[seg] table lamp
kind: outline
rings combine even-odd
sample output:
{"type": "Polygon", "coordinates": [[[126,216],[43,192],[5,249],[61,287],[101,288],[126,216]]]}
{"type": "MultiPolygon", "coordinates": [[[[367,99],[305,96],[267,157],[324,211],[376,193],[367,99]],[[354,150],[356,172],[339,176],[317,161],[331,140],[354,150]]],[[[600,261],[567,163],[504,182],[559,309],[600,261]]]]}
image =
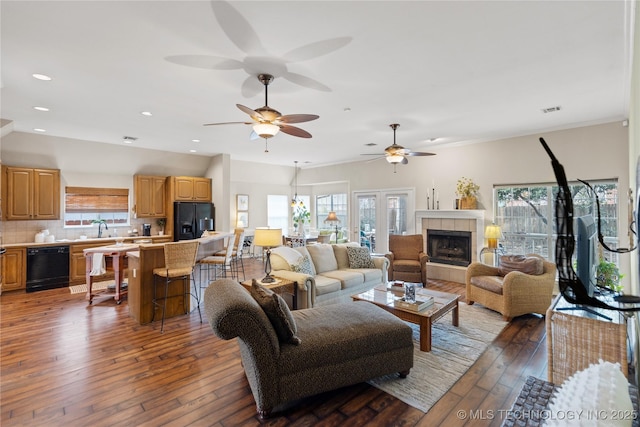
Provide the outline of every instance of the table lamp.
{"type": "Polygon", "coordinates": [[[493,223],[485,228],[485,238],[487,238],[487,243],[489,248],[494,249],[498,247],[498,241],[502,236],[501,227],[493,223]]]}
{"type": "Polygon", "coordinates": [[[337,243],[338,235],[338,224],[340,221],[339,219],[334,211],[330,211],[327,217],[324,221],[326,223],[330,223],[335,224],[336,241],[337,243]]]}
{"type": "Polygon", "coordinates": [[[282,245],[282,229],[260,228],[256,228],[253,242],[255,246],[259,246],[267,249],[265,265],[265,276],[261,282],[264,283],[271,283],[275,282],[275,278],[270,275],[271,271],[271,265],[270,260],[271,248],[273,248],[282,245]]]}

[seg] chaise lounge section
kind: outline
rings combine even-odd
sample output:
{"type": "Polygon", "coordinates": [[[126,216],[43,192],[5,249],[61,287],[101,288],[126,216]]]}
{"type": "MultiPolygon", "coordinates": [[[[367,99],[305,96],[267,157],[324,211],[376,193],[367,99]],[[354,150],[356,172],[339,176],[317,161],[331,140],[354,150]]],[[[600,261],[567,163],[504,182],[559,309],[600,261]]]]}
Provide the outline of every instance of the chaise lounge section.
{"type": "Polygon", "coordinates": [[[264,418],[283,405],[301,398],[332,390],[396,372],[405,377],[413,365],[413,351],[412,328],[396,317],[375,305],[364,302],[353,302],[292,311],[288,311],[285,304],[277,294],[267,295],[266,299],[272,298],[276,306],[276,311],[283,310],[284,323],[290,326],[289,333],[282,333],[282,324],[274,320],[272,310],[263,307],[264,303],[256,293],[264,295],[265,289],[254,282],[250,293],[238,283],[230,279],[221,279],[210,284],[204,294],[205,313],[215,334],[225,340],[238,338],[242,363],[256,403],[259,415],[264,418]]]}

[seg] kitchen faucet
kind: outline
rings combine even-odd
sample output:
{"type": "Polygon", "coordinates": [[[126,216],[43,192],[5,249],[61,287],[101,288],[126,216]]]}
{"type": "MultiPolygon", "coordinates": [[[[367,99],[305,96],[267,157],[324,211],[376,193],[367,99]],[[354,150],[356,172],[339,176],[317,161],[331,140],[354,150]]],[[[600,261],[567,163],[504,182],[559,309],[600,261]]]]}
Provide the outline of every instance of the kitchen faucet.
{"type": "Polygon", "coordinates": [[[106,222],[102,221],[99,223],[98,238],[101,238],[102,236],[102,225],[106,226],[105,227],[105,230],[108,230],[108,226],[106,222]]]}

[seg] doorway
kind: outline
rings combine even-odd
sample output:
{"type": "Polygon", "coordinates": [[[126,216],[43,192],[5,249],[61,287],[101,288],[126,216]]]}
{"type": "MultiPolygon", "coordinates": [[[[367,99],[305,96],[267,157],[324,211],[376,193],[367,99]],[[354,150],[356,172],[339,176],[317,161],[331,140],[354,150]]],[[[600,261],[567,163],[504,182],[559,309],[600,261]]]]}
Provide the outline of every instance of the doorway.
{"type": "Polygon", "coordinates": [[[388,250],[388,235],[393,234],[407,234],[413,232],[415,223],[414,189],[395,189],[391,190],[357,191],[353,192],[353,206],[357,207],[353,211],[352,229],[355,233],[353,240],[359,241],[361,246],[368,247],[372,253],[385,254],[388,250]]]}

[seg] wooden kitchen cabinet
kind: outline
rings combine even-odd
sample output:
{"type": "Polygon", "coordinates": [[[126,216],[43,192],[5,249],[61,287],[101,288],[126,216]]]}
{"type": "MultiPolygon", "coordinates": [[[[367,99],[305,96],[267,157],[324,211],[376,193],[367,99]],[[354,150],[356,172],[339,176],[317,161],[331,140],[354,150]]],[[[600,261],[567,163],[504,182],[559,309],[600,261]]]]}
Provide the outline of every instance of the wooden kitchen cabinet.
{"type": "Polygon", "coordinates": [[[3,175],[2,184],[2,197],[4,216],[4,220],[55,220],[60,218],[60,171],[51,169],[40,169],[3,166],[2,171],[3,175]]]}
{"type": "Polygon", "coordinates": [[[8,248],[2,256],[2,291],[22,290],[26,289],[26,248],[8,248]]]}
{"type": "Polygon", "coordinates": [[[135,211],[138,218],[153,217],[159,218],[166,217],[166,177],[159,176],[134,175],[134,183],[135,211]]]}
{"type": "Polygon", "coordinates": [[[171,177],[172,185],[173,201],[188,201],[211,202],[212,198],[211,193],[211,178],[178,176],[180,177],[171,177]]]}

